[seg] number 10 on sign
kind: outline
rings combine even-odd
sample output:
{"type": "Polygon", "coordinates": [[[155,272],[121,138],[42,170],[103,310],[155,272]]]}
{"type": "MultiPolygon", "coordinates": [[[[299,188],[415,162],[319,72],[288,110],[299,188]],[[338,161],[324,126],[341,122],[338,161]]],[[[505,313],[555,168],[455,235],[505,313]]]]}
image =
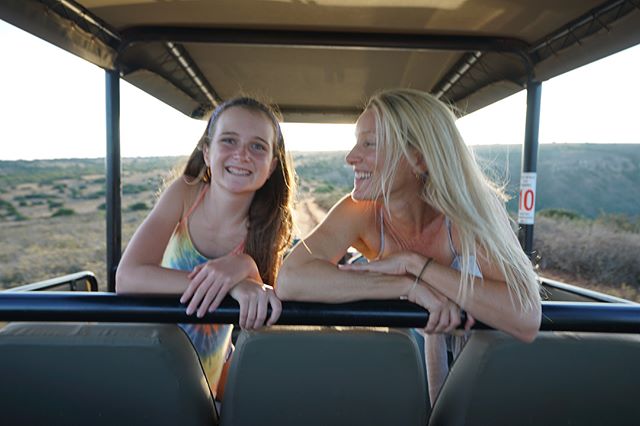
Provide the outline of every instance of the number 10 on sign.
{"type": "Polygon", "coordinates": [[[522,173],[520,181],[519,204],[518,213],[518,223],[526,225],[534,224],[536,190],[536,177],[538,175],[534,172],[532,173],[522,173]]]}

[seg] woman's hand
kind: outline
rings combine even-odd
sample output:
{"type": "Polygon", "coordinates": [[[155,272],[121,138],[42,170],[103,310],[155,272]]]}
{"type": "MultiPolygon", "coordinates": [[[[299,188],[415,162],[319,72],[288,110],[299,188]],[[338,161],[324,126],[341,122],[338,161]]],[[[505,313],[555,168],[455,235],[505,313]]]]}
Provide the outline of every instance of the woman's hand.
{"type": "Polygon", "coordinates": [[[255,329],[263,326],[267,315],[268,306],[271,305],[272,311],[266,325],[273,325],[278,319],[282,310],[281,302],[275,294],[273,287],[251,280],[244,280],[233,287],[229,294],[237,300],[240,306],[239,324],[242,329],[255,329]]]}
{"type": "Polygon", "coordinates": [[[410,274],[408,268],[411,253],[399,252],[400,253],[395,253],[388,256],[383,259],[372,261],[368,263],[338,265],[338,269],[346,271],[363,271],[372,272],[390,275],[405,275],[410,274]]]}
{"type": "MultiPolygon", "coordinates": [[[[452,333],[461,323],[461,310],[459,306],[433,288],[424,283],[419,283],[411,289],[408,295],[408,300],[425,308],[429,313],[428,323],[424,329],[426,333],[452,333]]],[[[471,315],[467,313],[467,320],[465,324],[465,330],[469,331],[475,323],[475,319],[471,315]]]]}
{"type": "Polygon", "coordinates": [[[257,276],[257,267],[251,257],[245,254],[229,255],[208,261],[195,267],[188,276],[190,283],[180,299],[180,303],[189,303],[185,312],[190,315],[197,311],[197,317],[203,317],[207,311],[212,312],[216,309],[231,289],[242,280],[257,276]]]}

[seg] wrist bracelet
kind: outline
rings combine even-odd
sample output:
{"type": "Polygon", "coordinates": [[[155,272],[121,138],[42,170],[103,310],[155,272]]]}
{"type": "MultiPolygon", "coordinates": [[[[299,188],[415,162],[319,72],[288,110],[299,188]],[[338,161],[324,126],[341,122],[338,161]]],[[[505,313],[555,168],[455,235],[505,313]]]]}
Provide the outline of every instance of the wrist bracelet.
{"type": "Polygon", "coordinates": [[[433,258],[427,258],[427,259],[421,269],[414,282],[407,293],[407,298],[408,298],[410,294],[415,288],[421,279],[421,277],[429,264],[433,261],[433,258]]]}

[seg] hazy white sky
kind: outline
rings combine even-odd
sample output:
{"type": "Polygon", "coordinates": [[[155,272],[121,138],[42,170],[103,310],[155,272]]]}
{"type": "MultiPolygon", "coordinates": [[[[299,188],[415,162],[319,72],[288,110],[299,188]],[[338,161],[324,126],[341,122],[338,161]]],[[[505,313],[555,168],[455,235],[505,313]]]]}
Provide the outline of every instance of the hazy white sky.
{"type": "MultiPolygon", "coordinates": [[[[103,157],[105,153],[105,114],[104,99],[105,75],[103,70],[16,28],[0,20],[0,46],[3,52],[3,61],[0,71],[0,160],[88,157],[103,157]]],[[[542,84],[540,143],[640,143],[640,123],[637,104],[640,97],[640,45],[542,84]]],[[[205,127],[205,122],[191,119],[121,80],[121,152],[124,157],[145,156],[188,155],[205,127]]],[[[459,126],[468,144],[492,144],[521,143],[523,139],[526,103],[526,95],[524,91],[459,120],[459,126]]],[[[288,150],[349,150],[354,142],[353,125],[309,125],[284,123],[283,130],[288,150]]]]}

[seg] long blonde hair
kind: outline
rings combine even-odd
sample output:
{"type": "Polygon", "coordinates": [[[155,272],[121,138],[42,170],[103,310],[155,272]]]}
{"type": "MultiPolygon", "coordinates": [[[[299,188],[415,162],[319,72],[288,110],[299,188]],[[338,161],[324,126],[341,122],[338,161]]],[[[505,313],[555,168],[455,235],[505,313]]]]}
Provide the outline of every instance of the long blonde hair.
{"type": "Polygon", "coordinates": [[[384,203],[388,206],[391,188],[402,158],[407,159],[410,163],[416,152],[422,157],[427,169],[421,194],[421,199],[448,217],[455,224],[461,248],[462,265],[459,297],[464,302],[473,290],[472,259],[482,252],[489,263],[495,265],[505,278],[512,300],[524,310],[533,309],[540,301],[540,290],[532,264],[523,251],[511,226],[504,204],[506,198],[502,190],[495,185],[483,174],[472,153],[464,142],[457,128],[453,112],[443,103],[428,93],[409,89],[397,89],[378,93],[371,98],[366,107],[374,112],[376,123],[376,136],[377,158],[383,158],[382,171],[378,183],[384,203]]]}

